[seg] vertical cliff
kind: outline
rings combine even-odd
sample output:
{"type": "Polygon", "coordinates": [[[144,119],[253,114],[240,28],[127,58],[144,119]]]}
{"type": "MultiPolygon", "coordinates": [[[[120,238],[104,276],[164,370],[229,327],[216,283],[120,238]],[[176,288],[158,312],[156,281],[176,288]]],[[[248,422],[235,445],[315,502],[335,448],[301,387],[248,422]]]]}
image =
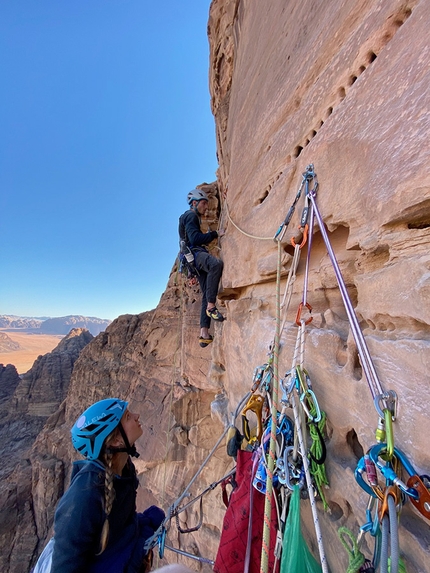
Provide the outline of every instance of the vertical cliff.
{"type": "MultiPolygon", "coordinates": [[[[174,268],[159,306],[148,314],[121,316],[85,348],[75,366],[66,401],[39,436],[32,453],[33,494],[38,551],[48,535],[55,504],[63,490],[73,456],[67,432],[81,410],[97,399],[117,395],[129,400],[140,413],[145,430],[138,447],[142,454],[137,463],[141,478],[140,506],[156,501],[166,507],[181,494],[222,433],[224,421],[251,387],[254,368],[266,362],[276,327],[277,244],[271,240],[295,199],[306,165],[313,164],[319,180],[317,201],[383,389],[397,392],[399,408],[394,430],[395,445],[404,451],[419,473],[429,473],[430,455],[425,439],[428,426],[426,390],[430,358],[430,255],[430,176],[427,170],[430,86],[430,5],[424,0],[378,2],[363,0],[245,2],[241,0],[213,0],[209,14],[210,84],[216,127],[219,166],[217,183],[203,187],[211,194],[210,213],[203,226],[220,224],[227,231],[213,251],[225,261],[220,300],[228,320],[214,327],[215,340],[206,350],[198,347],[199,290],[187,287],[174,268]]],[[[306,328],[304,362],[320,404],[328,416],[327,472],[331,488],[325,492],[331,511],[325,513],[318,501],[322,534],[331,571],[339,573],[347,569],[347,557],[336,534],[342,524],[356,533],[366,519],[367,494],[357,485],[353,473],[359,457],[373,445],[378,418],[359,359],[331,263],[319,227],[315,228],[310,256],[307,300],[312,306],[313,321],[306,328]]],[[[205,497],[203,525],[199,532],[180,535],[174,523],[169,533],[169,543],[210,559],[216,554],[224,510],[218,489],[205,497]]],[[[400,518],[400,549],[409,573],[426,572],[430,539],[428,522],[407,502],[400,518]]],[[[280,376],[291,367],[297,331],[296,313],[303,296],[306,244],[293,286],[290,306],[282,333],[279,360],[280,376]]],[[[192,488],[193,496],[220,478],[233,464],[221,445],[192,488]]],[[[283,293],[294,253],[289,239],[296,234],[305,199],[302,194],[282,244],[281,289],[283,293]]],[[[303,519],[311,548],[317,551],[308,502],[303,502],[303,519]]],[[[194,505],[181,516],[181,523],[191,528],[198,520],[198,509],[194,505]]],[[[366,539],[362,550],[370,557],[372,544],[366,539]]],[[[197,569],[210,570],[208,566],[186,562],[197,569]]]]}
{"type": "MultiPolygon", "coordinates": [[[[427,473],[430,463],[424,428],[428,428],[427,403],[423,395],[429,370],[429,280],[430,196],[427,164],[429,115],[429,4],[423,1],[282,2],[258,3],[216,0],[212,3],[209,23],[212,107],[216,119],[219,162],[218,178],[227,233],[222,241],[224,297],[228,316],[221,339],[214,348],[213,360],[222,364],[225,371],[220,380],[233,403],[249,387],[253,366],[263,363],[275,328],[275,296],[276,246],[261,237],[273,237],[293,201],[306,165],[313,163],[319,179],[317,201],[383,388],[398,393],[399,414],[394,426],[395,445],[404,451],[419,473],[427,473]]],[[[328,473],[331,486],[327,496],[336,511],[321,517],[329,564],[334,572],[344,571],[346,561],[335,534],[339,525],[346,525],[358,534],[358,526],[364,523],[367,497],[352,475],[359,456],[375,443],[374,432],[378,419],[357,353],[330,261],[318,227],[313,235],[307,301],[312,305],[314,321],[307,328],[304,362],[329,421],[328,473]]],[[[401,517],[400,547],[409,571],[426,571],[429,536],[428,522],[408,504],[404,507],[401,517]]],[[[304,256],[294,284],[290,311],[281,337],[280,370],[282,376],[291,365],[297,329],[293,321],[303,293],[304,256]]],[[[290,237],[296,236],[303,205],[303,195],[283,242],[282,277],[291,263],[290,237]]]]}

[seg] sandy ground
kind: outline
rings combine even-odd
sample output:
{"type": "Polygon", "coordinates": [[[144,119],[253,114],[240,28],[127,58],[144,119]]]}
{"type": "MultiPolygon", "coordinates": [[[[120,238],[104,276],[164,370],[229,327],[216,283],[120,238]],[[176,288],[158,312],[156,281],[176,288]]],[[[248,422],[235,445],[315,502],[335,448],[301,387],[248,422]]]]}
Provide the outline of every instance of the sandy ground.
{"type": "Polygon", "coordinates": [[[35,334],[19,331],[15,331],[7,329],[0,329],[2,331],[6,333],[9,338],[20,345],[20,349],[15,351],[7,352],[0,352],[0,364],[6,365],[11,364],[15,365],[19,374],[25,373],[32,367],[35,360],[41,355],[51,352],[59,343],[64,335],[57,335],[35,334]]]}

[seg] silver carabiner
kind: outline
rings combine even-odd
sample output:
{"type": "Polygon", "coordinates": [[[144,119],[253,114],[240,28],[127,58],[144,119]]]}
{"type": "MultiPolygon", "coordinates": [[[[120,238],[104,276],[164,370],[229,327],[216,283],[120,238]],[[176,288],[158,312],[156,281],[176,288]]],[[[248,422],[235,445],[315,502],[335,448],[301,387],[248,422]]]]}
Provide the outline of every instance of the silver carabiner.
{"type": "Polygon", "coordinates": [[[320,422],[321,418],[321,413],[320,408],[318,402],[314,393],[311,389],[306,390],[308,391],[302,393],[300,397],[300,401],[305,412],[308,418],[311,422],[316,423],[320,422]],[[315,407],[316,411],[316,416],[312,416],[309,409],[305,403],[305,398],[308,398],[309,393],[311,395],[313,403],[315,407]]]}

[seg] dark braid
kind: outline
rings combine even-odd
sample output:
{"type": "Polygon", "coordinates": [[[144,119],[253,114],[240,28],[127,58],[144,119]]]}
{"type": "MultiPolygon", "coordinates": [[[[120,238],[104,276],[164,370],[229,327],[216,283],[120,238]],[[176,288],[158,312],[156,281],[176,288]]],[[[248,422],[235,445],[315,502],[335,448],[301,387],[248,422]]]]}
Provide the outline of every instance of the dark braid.
{"type": "Polygon", "coordinates": [[[107,446],[116,438],[119,433],[116,428],[107,438],[103,447],[101,458],[105,466],[105,519],[102,530],[100,542],[100,552],[96,555],[100,555],[106,548],[109,536],[109,516],[111,512],[116,493],[114,487],[114,474],[112,470],[113,453],[106,451],[107,446]]]}

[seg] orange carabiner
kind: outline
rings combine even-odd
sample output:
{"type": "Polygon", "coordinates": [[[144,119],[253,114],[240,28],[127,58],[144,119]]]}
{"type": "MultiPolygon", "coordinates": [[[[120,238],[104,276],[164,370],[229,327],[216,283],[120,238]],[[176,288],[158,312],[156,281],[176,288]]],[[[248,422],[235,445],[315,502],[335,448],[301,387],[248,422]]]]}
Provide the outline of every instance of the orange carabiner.
{"type": "MultiPolygon", "coordinates": [[[[304,227],[299,226],[298,228],[302,233],[302,240],[299,246],[301,250],[305,244],[306,244],[308,236],[308,231],[309,227],[307,223],[304,227]]],[[[291,239],[291,243],[293,247],[296,247],[297,245],[295,238],[296,237],[292,237],[291,239]]]]}
{"type": "Polygon", "coordinates": [[[381,522],[383,517],[387,514],[389,510],[388,505],[388,497],[391,496],[394,498],[395,504],[397,507],[401,501],[401,497],[399,489],[397,486],[392,485],[385,488],[383,495],[383,499],[379,510],[379,518],[381,522]]]}
{"type": "MultiPolygon", "coordinates": [[[[299,327],[301,324],[301,314],[304,306],[308,309],[310,314],[312,312],[312,308],[310,304],[306,302],[304,305],[302,301],[299,305],[298,310],[296,317],[296,323],[299,327]]],[[[311,315],[310,318],[305,321],[305,325],[307,325],[312,321],[313,317],[311,315]]]]}

